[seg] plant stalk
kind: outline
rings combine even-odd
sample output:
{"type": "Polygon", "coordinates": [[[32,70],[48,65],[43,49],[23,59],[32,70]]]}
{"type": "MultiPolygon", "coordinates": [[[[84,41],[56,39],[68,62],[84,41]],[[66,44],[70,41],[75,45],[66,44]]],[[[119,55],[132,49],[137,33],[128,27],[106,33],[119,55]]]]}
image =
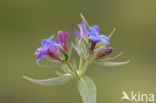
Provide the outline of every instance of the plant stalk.
{"type": "Polygon", "coordinates": [[[80,73],[80,75],[81,77],[84,73],[87,67],[89,60],[90,59],[86,59],[83,69],[80,73]]]}
{"type": "Polygon", "coordinates": [[[66,64],[70,70],[70,73],[77,78],[78,77],[79,77],[77,73],[77,70],[72,68],[70,64],[67,62],[66,64]]]}
{"type": "Polygon", "coordinates": [[[82,55],[80,58],[79,69],[79,73],[81,73],[82,69],[83,61],[84,57],[82,55]]]}
{"type": "Polygon", "coordinates": [[[67,62],[66,64],[72,73],[74,72],[74,71],[70,64],[67,62]]]}

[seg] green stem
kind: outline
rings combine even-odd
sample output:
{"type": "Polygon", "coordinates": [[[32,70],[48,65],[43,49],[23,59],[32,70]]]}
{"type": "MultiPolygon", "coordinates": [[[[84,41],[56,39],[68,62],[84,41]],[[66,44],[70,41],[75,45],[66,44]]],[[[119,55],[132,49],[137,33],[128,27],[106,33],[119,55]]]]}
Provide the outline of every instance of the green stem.
{"type": "Polygon", "coordinates": [[[81,77],[84,73],[87,67],[89,60],[91,56],[90,52],[89,54],[89,49],[87,52],[86,60],[82,70],[81,71],[79,76],[81,77]]]}
{"type": "Polygon", "coordinates": [[[73,73],[74,71],[69,63],[68,62],[66,63],[71,72],[73,73]]]}
{"type": "Polygon", "coordinates": [[[78,69],[74,68],[75,73],[75,77],[78,78],[79,78],[79,75],[77,74],[77,70],[78,69]]]}
{"type": "Polygon", "coordinates": [[[89,59],[86,59],[82,72],[80,72],[80,76],[82,76],[84,73],[88,64],[89,59]]]}
{"type": "Polygon", "coordinates": [[[66,64],[70,70],[70,73],[77,78],[78,76],[76,69],[73,69],[69,63],[67,62],[66,64]]]}
{"type": "Polygon", "coordinates": [[[80,58],[79,71],[80,74],[82,70],[83,61],[84,57],[82,55],[80,58]]]}

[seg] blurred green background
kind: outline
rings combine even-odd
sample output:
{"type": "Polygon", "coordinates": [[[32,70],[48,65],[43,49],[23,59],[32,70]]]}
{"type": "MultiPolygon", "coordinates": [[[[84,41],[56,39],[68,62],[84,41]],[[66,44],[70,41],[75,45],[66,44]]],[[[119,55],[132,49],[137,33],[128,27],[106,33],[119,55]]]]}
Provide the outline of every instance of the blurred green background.
{"type": "Polygon", "coordinates": [[[118,60],[122,61],[127,60],[131,60],[130,64],[116,67],[105,67],[93,64],[89,66],[88,70],[86,75],[90,76],[95,82],[97,89],[97,103],[121,103],[122,90],[129,92],[132,91],[146,93],[152,93],[156,95],[156,30],[156,0],[0,0],[0,103],[82,103],[82,102],[76,87],[76,83],[74,80],[64,85],[48,87],[34,84],[22,78],[23,74],[24,75],[34,78],[41,79],[55,77],[55,69],[42,68],[35,65],[36,57],[34,54],[35,50],[40,46],[40,40],[49,37],[53,34],[57,35],[57,30],[63,30],[67,32],[72,32],[72,36],[68,39],[72,40],[74,36],[73,33],[74,29],[78,29],[77,24],[81,23],[80,13],[83,13],[91,25],[98,24],[101,28],[100,32],[108,35],[115,26],[117,30],[111,40],[111,45],[114,49],[112,56],[122,51],[125,53],[118,60]]]}

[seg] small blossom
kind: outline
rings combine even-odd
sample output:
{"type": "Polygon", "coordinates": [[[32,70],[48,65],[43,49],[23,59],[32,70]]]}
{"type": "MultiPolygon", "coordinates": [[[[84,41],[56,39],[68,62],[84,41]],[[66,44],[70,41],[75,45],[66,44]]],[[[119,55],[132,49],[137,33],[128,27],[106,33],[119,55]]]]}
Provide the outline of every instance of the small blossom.
{"type": "Polygon", "coordinates": [[[49,50],[53,50],[55,47],[55,46],[53,41],[51,41],[54,36],[52,35],[49,39],[45,39],[41,40],[42,47],[38,48],[35,52],[36,55],[39,55],[37,57],[36,64],[39,62],[42,57],[46,57],[47,55],[48,48],[49,50]]]}
{"type": "Polygon", "coordinates": [[[79,26],[80,30],[79,32],[79,30],[75,30],[74,33],[78,38],[84,38],[87,42],[88,38],[88,35],[84,22],[81,22],[79,26]]]}
{"type": "Polygon", "coordinates": [[[99,33],[98,34],[99,30],[99,26],[97,25],[93,25],[95,26],[91,26],[89,29],[89,33],[88,31],[89,37],[90,41],[91,39],[90,48],[90,53],[92,53],[93,52],[95,47],[97,43],[101,42],[105,42],[107,44],[111,44],[109,42],[109,38],[107,36],[103,35],[98,35],[99,33]]]}
{"type": "Polygon", "coordinates": [[[35,54],[39,56],[37,56],[36,64],[40,61],[42,57],[50,56],[51,57],[54,59],[59,60],[61,60],[62,57],[59,50],[58,45],[62,46],[62,47],[66,52],[67,50],[67,38],[70,34],[71,33],[62,32],[64,31],[60,31],[58,32],[58,36],[56,40],[57,41],[52,41],[52,40],[54,36],[52,35],[49,39],[45,39],[41,40],[42,47],[38,48],[35,53],[35,54]]]}
{"type": "Polygon", "coordinates": [[[100,29],[98,25],[94,25],[93,27],[98,33],[100,29]]]}
{"type": "Polygon", "coordinates": [[[56,43],[60,44],[65,51],[68,51],[67,46],[67,38],[70,34],[71,33],[62,32],[64,31],[60,31],[58,32],[58,36],[56,42],[56,43]]]}
{"type": "Polygon", "coordinates": [[[98,42],[103,42],[107,44],[111,44],[109,42],[109,38],[107,36],[103,35],[99,35],[99,28],[96,24],[95,26],[91,26],[89,29],[88,35],[89,33],[89,39],[93,42],[100,43],[98,42]]]}
{"type": "Polygon", "coordinates": [[[97,58],[101,58],[112,53],[113,49],[112,47],[109,47],[105,49],[101,52],[103,53],[100,53],[97,57],[97,58]]]}

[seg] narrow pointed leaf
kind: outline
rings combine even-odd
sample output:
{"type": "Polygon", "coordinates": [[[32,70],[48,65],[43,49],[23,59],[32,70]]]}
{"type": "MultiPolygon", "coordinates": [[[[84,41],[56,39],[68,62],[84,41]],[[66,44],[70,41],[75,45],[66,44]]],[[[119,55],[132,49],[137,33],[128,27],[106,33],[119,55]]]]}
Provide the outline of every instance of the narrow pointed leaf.
{"type": "Polygon", "coordinates": [[[56,74],[59,76],[67,77],[72,76],[70,73],[62,73],[58,71],[56,71],[56,74]]]}
{"type": "Polygon", "coordinates": [[[86,77],[81,77],[78,81],[78,90],[82,99],[84,103],[96,103],[96,87],[94,83],[89,77],[85,76],[86,77]]]}
{"type": "Polygon", "coordinates": [[[72,43],[71,45],[75,50],[78,54],[79,55],[80,55],[80,51],[77,46],[76,44],[72,43]]]}
{"type": "Polygon", "coordinates": [[[85,57],[87,53],[87,48],[86,47],[85,40],[81,39],[79,42],[79,46],[78,47],[80,51],[81,54],[79,55],[83,55],[85,57]]]}
{"type": "Polygon", "coordinates": [[[106,44],[103,42],[99,42],[101,43],[96,44],[95,49],[101,47],[99,46],[106,44]]]}
{"type": "Polygon", "coordinates": [[[112,31],[108,36],[109,40],[111,38],[116,30],[115,26],[112,31]]]}
{"type": "Polygon", "coordinates": [[[120,52],[120,53],[112,57],[108,57],[101,59],[98,60],[100,61],[108,61],[113,60],[119,57],[124,53],[122,52],[120,52]]]}
{"type": "Polygon", "coordinates": [[[126,64],[130,62],[129,60],[127,61],[122,62],[118,62],[106,61],[96,61],[96,63],[101,65],[108,66],[118,66],[126,64]]]}
{"type": "Polygon", "coordinates": [[[89,25],[87,21],[81,12],[80,15],[82,19],[82,20],[85,24],[87,31],[89,31],[89,25]]]}
{"type": "Polygon", "coordinates": [[[73,43],[71,43],[71,45],[69,49],[69,55],[70,57],[73,50],[74,46],[73,48],[73,43]]]}
{"type": "Polygon", "coordinates": [[[29,78],[31,77],[23,76],[23,78],[25,78],[27,80],[36,84],[48,86],[59,85],[61,85],[68,82],[71,78],[72,77],[60,77],[45,79],[41,80],[35,79],[29,78]]]}

